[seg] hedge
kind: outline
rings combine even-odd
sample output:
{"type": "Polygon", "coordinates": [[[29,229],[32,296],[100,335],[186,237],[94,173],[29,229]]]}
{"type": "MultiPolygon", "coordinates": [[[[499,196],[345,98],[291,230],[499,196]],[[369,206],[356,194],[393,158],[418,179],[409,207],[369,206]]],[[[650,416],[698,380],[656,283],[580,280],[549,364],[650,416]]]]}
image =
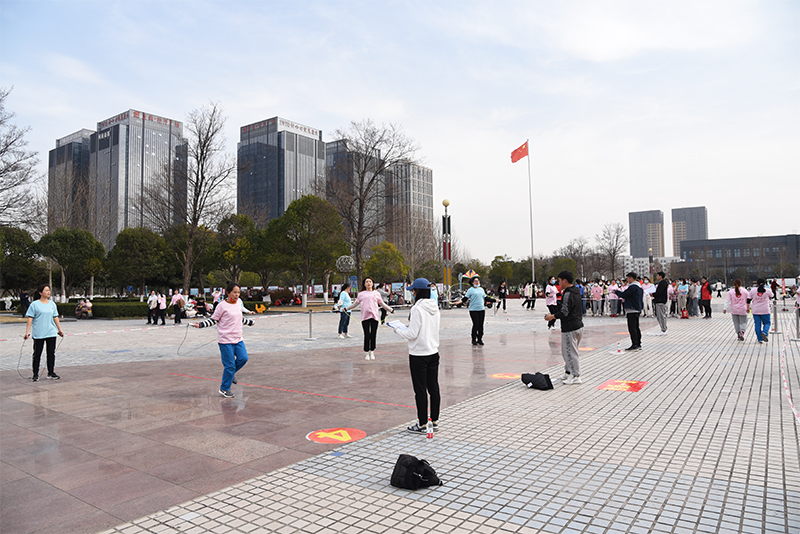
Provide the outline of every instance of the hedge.
{"type": "MultiPolygon", "coordinates": [[[[93,302],[92,311],[92,316],[96,318],[141,318],[147,316],[147,303],[133,302],[93,302]]],[[[75,317],[75,312],[76,304],[70,303],[57,303],[59,314],[65,317],[75,317]]],[[[255,305],[269,306],[265,303],[260,301],[244,301],[246,308],[252,311],[256,310],[255,305]]],[[[172,311],[168,308],[167,315],[172,311]]]]}

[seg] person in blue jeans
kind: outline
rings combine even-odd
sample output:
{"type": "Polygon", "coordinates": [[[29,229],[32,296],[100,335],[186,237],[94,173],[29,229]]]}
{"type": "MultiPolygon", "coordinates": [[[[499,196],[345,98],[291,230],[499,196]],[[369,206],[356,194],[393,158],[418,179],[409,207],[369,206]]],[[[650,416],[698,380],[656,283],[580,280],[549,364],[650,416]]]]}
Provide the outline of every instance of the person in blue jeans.
{"type": "Polygon", "coordinates": [[[463,298],[461,302],[463,304],[469,301],[468,307],[472,323],[472,329],[471,333],[472,341],[472,345],[484,345],[483,339],[484,331],[486,293],[480,285],[480,280],[478,276],[474,276],[471,280],[471,286],[463,298]]]}

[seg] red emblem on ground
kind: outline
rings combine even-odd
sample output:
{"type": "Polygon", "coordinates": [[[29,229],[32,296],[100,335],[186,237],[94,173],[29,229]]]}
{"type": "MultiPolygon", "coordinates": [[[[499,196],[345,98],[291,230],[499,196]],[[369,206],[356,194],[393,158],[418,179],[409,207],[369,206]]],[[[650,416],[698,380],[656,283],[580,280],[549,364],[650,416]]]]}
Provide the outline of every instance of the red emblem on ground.
{"type": "Polygon", "coordinates": [[[366,432],[358,429],[350,428],[330,428],[311,432],[305,437],[311,441],[326,444],[340,444],[360,440],[366,436],[366,432]]]}
{"type": "Polygon", "coordinates": [[[648,384],[648,382],[640,381],[610,380],[595,388],[595,389],[618,391],[624,391],[637,392],[643,389],[644,386],[648,384]]]}
{"type": "Polygon", "coordinates": [[[498,373],[490,375],[491,378],[500,379],[517,379],[521,378],[521,374],[511,373],[498,373]]]}

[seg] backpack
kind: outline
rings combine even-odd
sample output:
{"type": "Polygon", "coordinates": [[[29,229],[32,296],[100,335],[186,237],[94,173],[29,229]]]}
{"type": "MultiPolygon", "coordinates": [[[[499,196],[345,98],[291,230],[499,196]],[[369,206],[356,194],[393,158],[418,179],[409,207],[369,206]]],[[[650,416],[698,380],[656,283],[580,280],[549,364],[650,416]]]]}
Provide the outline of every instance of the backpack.
{"type": "Polygon", "coordinates": [[[538,372],[534,374],[524,373],[520,376],[522,381],[527,387],[540,390],[551,390],[553,387],[551,380],[548,374],[543,374],[538,372]]]}
{"type": "Polygon", "coordinates": [[[393,471],[390,481],[391,485],[400,488],[415,490],[424,487],[443,485],[442,481],[438,478],[435,471],[426,460],[422,460],[410,455],[404,454],[400,454],[393,471]]]}

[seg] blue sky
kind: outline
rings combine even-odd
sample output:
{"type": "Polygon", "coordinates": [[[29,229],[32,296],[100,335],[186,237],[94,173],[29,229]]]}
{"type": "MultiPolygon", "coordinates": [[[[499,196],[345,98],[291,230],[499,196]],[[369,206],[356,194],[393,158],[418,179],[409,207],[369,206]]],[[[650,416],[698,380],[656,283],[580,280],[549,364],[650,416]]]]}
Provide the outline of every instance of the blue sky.
{"type": "Polygon", "coordinates": [[[606,222],[627,223],[629,211],[663,210],[667,253],[671,252],[671,208],[706,205],[709,213],[709,238],[783,234],[800,232],[798,205],[800,170],[800,3],[789,1],[751,2],[621,2],[601,1],[435,2],[79,1],[0,0],[0,85],[15,88],[7,103],[19,125],[31,125],[30,148],[39,152],[43,175],[47,154],[58,138],[132,108],[180,120],[212,99],[221,103],[226,111],[228,147],[234,154],[240,126],[277,115],[322,130],[328,142],[334,130],[364,118],[400,124],[419,144],[422,162],[433,169],[436,215],[442,214],[441,199],[449,198],[453,229],[461,246],[485,262],[502,253],[518,259],[530,254],[527,161],[510,164],[510,152],[530,138],[536,253],[549,253],[578,235],[592,238],[606,222]]]}

